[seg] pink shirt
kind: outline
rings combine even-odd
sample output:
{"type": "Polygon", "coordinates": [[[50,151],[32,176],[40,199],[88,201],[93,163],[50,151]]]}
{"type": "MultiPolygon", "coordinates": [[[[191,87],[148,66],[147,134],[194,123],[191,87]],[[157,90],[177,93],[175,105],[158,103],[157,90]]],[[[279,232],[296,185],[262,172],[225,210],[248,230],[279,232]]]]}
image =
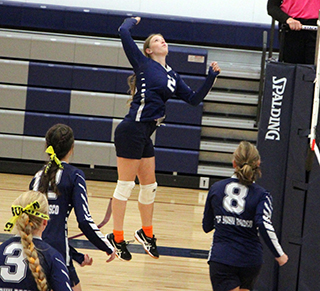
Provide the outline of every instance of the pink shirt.
{"type": "Polygon", "coordinates": [[[293,18],[312,19],[318,19],[320,7],[320,0],[283,0],[283,2],[281,5],[281,10],[286,13],[293,18]]]}

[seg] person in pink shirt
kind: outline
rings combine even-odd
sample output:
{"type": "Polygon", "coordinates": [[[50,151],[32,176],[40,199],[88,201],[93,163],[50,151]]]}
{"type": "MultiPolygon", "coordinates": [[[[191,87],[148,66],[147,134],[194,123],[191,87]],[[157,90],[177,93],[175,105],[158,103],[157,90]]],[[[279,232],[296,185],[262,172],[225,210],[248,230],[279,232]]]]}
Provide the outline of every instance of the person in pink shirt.
{"type": "Polygon", "coordinates": [[[267,7],[268,14],[278,21],[280,28],[283,24],[287,24],[289,29],[286,31],[283,45],[281,46],[283,61],[289,63],[310,64],[314,64],[316,40],[316,31],[302,30],[302,25],[309,25],[316,26],[320,7],[320,0],[268,0],[267,7]]]}

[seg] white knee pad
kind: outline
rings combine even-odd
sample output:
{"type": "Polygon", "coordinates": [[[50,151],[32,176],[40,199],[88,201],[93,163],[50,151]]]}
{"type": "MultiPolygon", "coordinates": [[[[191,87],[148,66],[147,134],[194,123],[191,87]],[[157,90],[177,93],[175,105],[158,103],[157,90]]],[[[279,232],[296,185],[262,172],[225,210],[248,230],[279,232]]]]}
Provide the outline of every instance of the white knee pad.
{"type": "Polygon", "coordinates": [[[157,186],[157,182],[155,182],[155,183],[147,185],[141,185],[140,183],[140,188],[138,200],[141,204],[149,204],[153,203],[155,199],[157,186]]]}
{"type": "Polygon", "coordinates": [[[126,201],[128,200],[135,185],[135,182],[133,181],[122,181],[118,180],[117,183],[117,185],[113,194],[113,197],[119,200],[126,201]]]}

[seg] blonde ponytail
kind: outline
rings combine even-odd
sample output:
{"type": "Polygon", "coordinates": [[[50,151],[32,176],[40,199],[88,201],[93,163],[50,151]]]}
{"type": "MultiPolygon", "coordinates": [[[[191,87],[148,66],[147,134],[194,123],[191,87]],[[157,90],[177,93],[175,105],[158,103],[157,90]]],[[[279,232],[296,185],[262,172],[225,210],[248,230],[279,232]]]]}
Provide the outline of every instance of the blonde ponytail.
{"type": "Polygon", "coordinates": [[[240,183],[246,186],[250,185],[259,178],[261,177],[260,162],[260,156],[258,151],[254,145],[246,141],[241,141],[238,147],[235,151],[233,155],[235,167],[235,171],[234,172],[238,179],[240,183]]]}

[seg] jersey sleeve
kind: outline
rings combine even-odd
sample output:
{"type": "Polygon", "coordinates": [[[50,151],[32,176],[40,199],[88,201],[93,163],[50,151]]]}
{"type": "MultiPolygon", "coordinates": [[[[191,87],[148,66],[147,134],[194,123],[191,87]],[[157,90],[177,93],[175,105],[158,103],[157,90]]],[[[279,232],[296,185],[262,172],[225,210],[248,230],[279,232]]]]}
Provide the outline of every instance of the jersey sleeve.
{"type": "Polygon", "coordinates": [[[204,231],[205,232],[207,233],[213,230],[214,228],[214,218],[215,220],[214,210],[212,204],[212,198],[213,196],[210,188],[210,190],[207,197],[205,206],[204,211],[202,223],[202,227],[204,231]]]}
{"type": "Polygon", "coordinates": [[[101,250],[110,254],[113,252],[113,247],[101,232],[93,220],[90,213],[88,204],[86,183],[85,180],[84,175],[82,171],[78,170],[75,176],[72,198],[76,217],[78,222],[78,226],[91,243],[101,250]]]}
{"type": "Polygon", "coordinates": [[[130,29],[137,24],[137,20],[133,18],[127,18],[122,24],[118,30],[120,36],[124,51],[128,59],[134,70],[135,71],[139,69],[139,68],[146,60],[147,59],[140,50],[134,41],[131,36],[130,29]]]}
{"type": "Polygon", "coordinates": [[[80,266],[84,260],[84,254],[83,254],[79,252],[73,247],[69,244],[70,254],[70,255],[72,259],[72,260],[76,261],[80,266]]]}
{"type": "Polygon", "coordinates": [[[62,256],[59,252],[55,252],[55,255],[52,257],[51,262],[51,266],[50,275],[48,279],[49,284],[50,286],[50,290],[57,291],[72,291],[69,275],[67,268],[65,264],[62,256]]]}
{"type": "Polygon", "coordinates": [[[210,91],[219,72],[214,72],[210,66],[209,70],[208,75],[205,80],[201,87],[196,91],[194,91],[183,81],[181,77],[177,74],[177,87],[175,93],[177,97],[194,106],[196,106],[200,104],[210,91]]]}
{"type": "Polygon", "coordinates": [[[41,171],[38,171],[32,179],[29,185],[29,190],[39,191],[38,190],[40,181],[43,170],[39,170],[41,171]]]}
{"type": "Polygon", "coordinates": [[[280,22],[281,23],[285,23],[286,21],[290,16],[281,10],[281,6],[280,8],[282,1],[280,0],[268,0],[267,7],[268,14],[276,20],[280,22]]]}
{"type": "Polygon", "coordinates": [[[284,253],[276,235],[271,219],[273,210],[272,203],[272,198],[269,193],[265,192],[263,197],[258,204],[255,219],[256,225],[258,226],[260,234],[268,247],[275,257],[281,257],[284,253]]]}

